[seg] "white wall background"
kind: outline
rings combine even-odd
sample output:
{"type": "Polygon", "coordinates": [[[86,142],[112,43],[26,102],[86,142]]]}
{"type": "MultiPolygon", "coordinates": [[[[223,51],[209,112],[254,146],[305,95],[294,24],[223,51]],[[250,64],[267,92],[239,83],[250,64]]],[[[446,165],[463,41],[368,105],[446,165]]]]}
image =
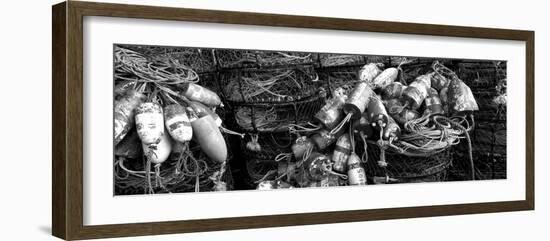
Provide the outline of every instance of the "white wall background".
{"type": "MultiPolygon", "coordinates": [[[[305,1],[289,0],[267,1],[233,0],[155,1],[133,0],[129,3],[148,3],[195,8],[248,11],[413,22],[536,30],[536,94],[537,110],[536,165],[536,211],[505,213],[337,224],[216,232],[157,236],[155,240],[337,240],[490,240],[525,240],[528,236],[532,240],[546,240],[550,237],[548,229],[550,218],[550,176],[546,173],[550,168],[544,150],[549,142],[545,137],[550,130],[545,126],[548,116],[544,103],[549,101],[546,90],[550,89],[549,75],[545,68],[550,62],[546,54],[550,53],[550,29],[547,24],[550,19],[545,1],[470,1],[464,0],[452,2],[395,0],[391,1],[305,1]]],[[[0,117],[0,160],[4,164],[0,177],[1,181],[0,212],[0,240],[56,240],[50,236],[51,204],[51,49],[51,5],[58,1],[6,1],[0,10],[0,83],[2,110],[0,117]]],[[[153,237],[123,238],[123,240],[151,240],[153,237]]]]}

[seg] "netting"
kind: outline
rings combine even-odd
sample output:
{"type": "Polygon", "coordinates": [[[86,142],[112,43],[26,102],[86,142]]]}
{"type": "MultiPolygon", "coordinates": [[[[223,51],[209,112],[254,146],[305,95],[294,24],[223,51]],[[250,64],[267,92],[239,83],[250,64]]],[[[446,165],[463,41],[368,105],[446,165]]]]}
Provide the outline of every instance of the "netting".
{"type": "Polygon", "coordinates": [[[254,187],[256,186],[258,182],[265,180],[269,178],[273,178],[277,176],[278,163],[274,162],[267,162],[261,159],[250,159],[246,160],[246,164],[245,168],[248,175],[245,181],[249,186],[254,187]]]}
{"type": "Polygon", "coordinates": [[[268,105],[259,105],[249,104],[233,106],[235,115],[235,123],[238,129],[249,132],[276,132],[287,131],[290,125],[298,125],[303,126],[308,124],[316,112],[321,109],[324,104],[325,100],[322,96],[317,95],[304,100],[268,105]]]}
{"type": "Polygon", "coordinates": [[[267,51],[250,50],[222,49],[218,49],[214,51],[220,68],[248,68],[252,67],[254,68],[275,67],[296,65],[313,64],[317,57],[317,54],[302,52],[267,51]]]}
{"type": "Polygon", "coordinates": [[[134,45],[121,45],[127,48],[136,51],[152,59],[166,62],[167,61],[173,60],[192,69],[198,73],[213,72],[216,68],[214,50],[210,49],[194,48],[184,48],[178,47],[158,46],[134,45]]]}
{"type": "Polygon", "coordinates": [[[221,73],[220,78],[223,87],[223,93],[228,102],[245,103],[278,103],[298,100],[313,96],[318,90],[316,84],[318,77],[312,66],[302,66],[298,67],[273,69],[242,69],[225,71],[221,73]]]}
{"type": "Polygon", "coordinates": [[[147,175],[150,175],[152,188],[154,193],[174,193],[221,190],[218,188],[224,188],[231,191],[233,184],[233,180],[230,168],[224,163],[210,161],[198,146],[191,146],[188,153],[173,153],[169,159],[157,167],[159,171],[157,175],[156,171],[146,171],[146,163],[145,158],[130,159],[123,157],[117,156],[114,164],[115,186],[115,195],[128,195],[145,194],[149,193],[149,186],[147,175]]]}
{"type": "Polygon", "coordinates": [[[372,178],[372,181],[378,183],[393,183],[416,182],[441,181],[445,180],[446,175],[446,171],[453,161],[452,154],[451,156],[452,150],[448,149],[439,153],[425,157],[413,157],[395,153],[387,152],[385,154],[385,159],[388,166],[381,167],[378,162],[380,159],[380,150],[376,144],[368,144],[368,159],[364,164],[367,176],[372,178]]]}
{"type": "Polygon", "coordinates": [[[346,93],[350,92],[356,84],[360,82],[358,75],[359,70],[366,64],[375,63],[381,63],[387,66],[389,65],[389,57],[383,56],[355,55],[325,54],[327,55],[320,54],[320,60],[322,60],[324,56],[333,58],[331,64],[326,64],[320,63],[320,67],[316,68],[317,73],[318,73],[321,86],[326,89],[329,94],[333,92],[335,89],[340,87],[347,91],[346,93]]]}
{"type": "MultiPolygon", "coordinates": [[[[499,179],[506,178],[506,160],[507,132],[506,121],[507,117],[506,104],[506,83],[507,63],[504,61],[494,61],[464,60],[457,63],[457,73],[462,80],[471,88],[474,95],[479,106],[479,111],[475,112],[476,120],[476,128],[471,132],[476,176],[479,179],[499,179]]],[[[462,163],[458,163],[453,165],[451,169],[454,178],[459,180],[466,175],[462,163]]],[[[455,158],[464,158],[463,154],[464,146],[459,145],[455,154],[455,158]]]]}
{"type": "MultiPolygon", "coordinates": [[[[400,69],[399,77],[398,78],[400,82],[407,85],[414,81],[417,77],[425,74],[429,72],[433,71],[432,66],[434,62],[434,58],[416,57],[394,56],[390,57],[388,65],[400,69]]],[[[451,59],[438,59],[439,63],[440,63],[448,67],[451,66],[451,59]]]]}
{"type": "Polygon", "coordinates": [[[246,159],[255,159],[259,161],[274,162],[278,154],[284,153],[288,153],[292,152],[291,147],[296,137],[292,134],[288,132],[271,132],[267,133],[251,133],[241,140],[241,152],[246,159]]]}
{"type": "Polygon", "coordinates": [[[322,53],[320,54],[319,55],[319,65],[322,69],[322,67],[345,66],[351,66],[364,65],[367,61],[366,56],[362,55],[340,54],[327,54],[322,53]]]}

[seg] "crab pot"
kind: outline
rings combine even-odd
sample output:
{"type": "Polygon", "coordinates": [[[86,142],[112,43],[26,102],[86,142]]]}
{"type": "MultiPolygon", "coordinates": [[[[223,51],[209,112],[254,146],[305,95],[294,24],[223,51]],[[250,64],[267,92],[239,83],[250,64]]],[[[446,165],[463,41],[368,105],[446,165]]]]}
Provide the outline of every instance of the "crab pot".
{"type": "Polygon", "coordinates": [[[445,180],[446,172],[453,162],[452,151],[453,147],[444,151],[427,156],[418,157],[416,156],[409,156],[394,152],[389,149],[385,151],[385,159],[387,163],[386,167],[381,167],[376,163],[380,158],[380,150],[378,145],[369,143],[368,146],[368,160],[370,161],[365,163],[365,170],[369,179],[374,179],[378,183],[381,179],[383,184],[392,183],[427,182],[441,181],[445,180]],[[389,176],[389,180],[384,177],[389,176]]]}
{"type": "Polygon", "coordinates": [[[323,53],[320,53],[319,56],[319,65],[321,68],[328,67],[332,67],[355,66],[360,66],[365,64],[366,62],[365,56],[361,55],[345,54],[323,53]]]}
{"type": "Polygon", "coordinates": [[[367,108],[367,112],[369,120],[369,121],[373,127],[379,130],[384,128],[387,125],[388,121],[388,114],[385,107],[384,106],[383,102],[378,98],[373,98],[369,103],[367,108]]]}
{"type": "Polygon", "coordinates": [[[332,155],[332,160],[333,164],[332,169],[337,172],[341,173],[345,173],[346,169],[347,160],[349,156],[351,153],[351,145],[350,138],[349,134],[345,134],[341,136],[340,136],[337,141],[332,155]]]}
{"type": "Polygon", "coordinates": [[[135,118],[137,132],[143,144],[155,144],[160,142],[165,130],[163,112],[162,108],[159,104],[151,102],[141,103],[136,109],[135,118]]]}
{"type": "Polygon", "coordinates": [[[282,104],[294,101],[304,100],[318,94],[319,90],[317,86],[318,76],[313,66],[288,66],[290,67],[272,68],[251,68],[224,70],[220,72],[219,80],[223,95],[230,105],[257,104],[262,103],[268,105],[278,103],[282,104]]]}
{"type": "Polygon", "coordinates": [[[223,69],[250,68],[252,67],[263,68],[269,67],[270,68],[286,66],[313,64],[318,58],[317,54],[304,52],[276,51],[243,50],[235,49],[217,49],[215,52],[219,66],[223,69]]]}
{"type": "Polygon", "coordinates": [[[351,93],[348,98],[344,106],[344,113],[348,114],[352,114],[351,120],[356,120],[361,118],[361,114],[365,111],[369,103],[371,98],[375,95],[373,91],[369,86],[369,84],[365,82],[360,82],[351,93]]]}
{"type": "Polygon", "coordinates": [[[432,88],[431,88],[428,94],[428,96],[425,100],[425,107],[426,105],[425,113],[434,114],[443,114],[443,107],[438,93],[436,89],[432,88]]]}
{"type": "Polygon", "coordinates": [[[250,133],[246,135],[244,139],[239,138],[240,146],[241,153],[243,153],[244,157],[250,159],[268,160],[272,162],[275,160],[276,156],[282,153],[292,153],[292,146],[295,142],[294,137],[287,132],[273,132],[271,133],[250,133]],[[249,145],[254,145],[259,146],[259,150],[251,149],[249,145]],[[257,142],[252,141],[252,135],[258,136],[257,142]]]}
{"type": "Polygon", "coordinates": [[[181,64],[187,66],[191,69],[200,74],[214,71],[216,67],[214,54],[214,50],[197,48],[187,48],[183,49],[179,47],[163,46],[152,46],[130,45],[124,47],[143,54],[153,59],[167,62],[171,60],[175,60],[181,64]]]}
{"type": "Polygon", "coordinates": [[[357,154],[353,153],[349,156],[347,164],[348,173],[347,171],[349,185],[366,185],[367,183],[366,174],[364,169],[361,165],[361,160],[357,154]]]}
{"type": "Polygon", "coordinates": [[[233,128],[242,132],[264,133],[283,132],[287,132],[290,124],[301,125],[306,125],[312,121],[312,117],[321,109],[325,102],[324,98],[315,95],[305,99],[286,102],[268,103],[233,103],[231,107],[234,111],[235,118],[232,120],[227,120],[226,123],[233,128]]]}
{"type": "Polygon", "coordinates": [[[168,131],[172,138],[178,142],[186,142],[191,140],[193,132],[189,118],[186,111],[184,107],[178,104],[172,104],[164,107],[164,114],[165,124],[168,131]]]}

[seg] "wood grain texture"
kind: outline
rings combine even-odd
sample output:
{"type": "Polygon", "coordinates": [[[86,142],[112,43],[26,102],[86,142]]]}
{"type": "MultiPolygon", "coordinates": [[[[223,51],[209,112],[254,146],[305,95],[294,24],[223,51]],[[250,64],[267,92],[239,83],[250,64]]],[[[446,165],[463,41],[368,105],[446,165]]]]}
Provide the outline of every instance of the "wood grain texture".
{"type": "Polygon", "coordinates": [[[65,156],[66,146],[65,140],[66,130],[66,124],[65,120],[66,114],[66,101],[65,97],[66,89],[65,83],[66,77],[65,67],[66,63],[66,23],[65,19],[66,3],[60,3],[52,7],[52,106],[52,187],[52,234],[61,238],[66,238],[66,202],[67,196],[66,183],[66,160],[65,156]]]}
{"type": "Polygon", "coordinates": [[[52,136],[52,231],[55,236],[69,240],[190,232],[316,224],[406,218],[511,211],[530,210],[534,209],[534,33],[530,31],[407,23],[283,15],[173,8],[70,1],[53,6],[52,22],[53,31],[52,101],[53,105],[52,136]],[[364,210],[227,218],[147,223],[89,226],[83,226],[83,56],[83,16],[101,16],[236,24],[289,27],[392,33],[495,39],[520,40],[526,42],[526,96],[527,100],[526,125],[526,200],[520,200],[499,202],[364,210]]]}

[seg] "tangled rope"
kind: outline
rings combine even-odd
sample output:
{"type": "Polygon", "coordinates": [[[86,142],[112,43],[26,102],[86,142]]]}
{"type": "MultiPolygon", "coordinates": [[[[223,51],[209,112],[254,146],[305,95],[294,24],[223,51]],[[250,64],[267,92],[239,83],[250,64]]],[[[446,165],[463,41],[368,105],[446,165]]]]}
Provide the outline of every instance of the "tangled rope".
{"type": "Polygon", "coordinates": [[[115,78],[125,80],[129,80],[139,82],[151,82],[159,84],[168,84],[170,85],[191,82],[198,82],[199,78],[197,73],[192,69],[182,64],[175,60],[171,59],[162,60],[149,58],[142,54],[128,49],[116,46],[114,55],[115,69],[115,78]]]}

